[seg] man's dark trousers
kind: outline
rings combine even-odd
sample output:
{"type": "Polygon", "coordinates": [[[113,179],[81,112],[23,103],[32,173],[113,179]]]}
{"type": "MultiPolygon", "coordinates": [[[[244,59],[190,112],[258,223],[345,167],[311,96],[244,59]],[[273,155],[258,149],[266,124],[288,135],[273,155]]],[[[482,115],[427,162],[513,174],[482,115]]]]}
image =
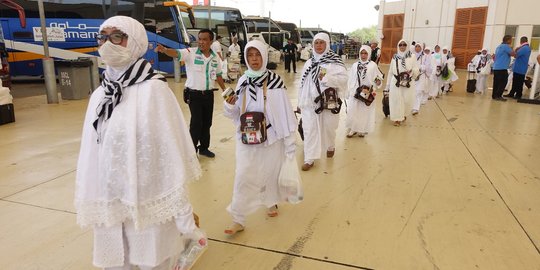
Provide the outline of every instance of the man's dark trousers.
{"type": "Polygon", "coordinates": [[[525,75],[523,74],[519,74],[514,72],[513,75],[512,85],[512,89],[509,94],[509,96],[519,99],[522,97],[523,86],[525,78],[525,75]]]}
{"type": "Polygon", "coordinates": [[[494,99],[502,97],[504,90],[508,81],[508,71],[506,70],[494,70],[493,83],[493,87],[492,98],[494,99]]]}
{"type": "Polygon", "coordinates": [[[208,150],[210,143],[210,128],[212,124],[214,97],[213,91],[202,91],[192,90],[190,93],[190,101],[189,106],[191,114],[190,127],[190,132],[195,148],[201,151],[208,150]]]}
{"type": "Polygon", "coordinates": [[[285,66],[289,73],[291,71],[290,67],[291,61],[293,66],[293,71],[296,72],[296,58],[294,54],[290,55],[287,54],[285,57],[285,66]]]}

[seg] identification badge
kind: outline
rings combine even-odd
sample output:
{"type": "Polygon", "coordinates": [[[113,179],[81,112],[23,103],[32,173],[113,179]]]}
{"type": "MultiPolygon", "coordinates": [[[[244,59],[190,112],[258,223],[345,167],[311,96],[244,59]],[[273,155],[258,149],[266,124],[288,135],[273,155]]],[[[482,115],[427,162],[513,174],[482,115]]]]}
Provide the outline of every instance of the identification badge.
{"type": "Polygon", "coordinates": [[[216,80],[217,78],[217,74],[215,69],[212,69],[210,73],[210,77],[212,80],[216,80]]]}

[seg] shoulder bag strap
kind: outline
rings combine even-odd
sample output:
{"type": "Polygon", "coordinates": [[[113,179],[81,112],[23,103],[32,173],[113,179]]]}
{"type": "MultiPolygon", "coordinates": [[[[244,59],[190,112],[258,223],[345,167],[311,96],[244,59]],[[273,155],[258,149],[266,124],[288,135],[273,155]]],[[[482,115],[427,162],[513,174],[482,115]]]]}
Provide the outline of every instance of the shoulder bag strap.
{"type": "MultiPolygon", "coordinates": [[[[266,108],[267,90],[267,83],[268,79],[267,78],[264,82],[263,87],[263,95],[264,109],[264,113],[266,116],[266,108]]],[[[244,91],[242,106],[241,114],[245,113],[246,109],[246,94],[247,94],[245,90],[244,91]]]]}
{"type": "Polygon", "coordinates": [[[247,92],[245,88],[244,91],[243,100],[242,104],[241,115],[245,113],[246,107],[246,98],[247,92]]]}

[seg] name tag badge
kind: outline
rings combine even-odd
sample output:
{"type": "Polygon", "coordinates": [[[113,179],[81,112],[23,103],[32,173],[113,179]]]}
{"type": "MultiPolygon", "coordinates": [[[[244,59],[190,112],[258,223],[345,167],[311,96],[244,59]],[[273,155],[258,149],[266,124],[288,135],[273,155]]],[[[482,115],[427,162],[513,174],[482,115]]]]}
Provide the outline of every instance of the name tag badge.
{"type": "Polygon", "coordinates": [[[196,55],[194,59],[194,64],[197,65],[204,65],[204,58],[203,60],[202,56],[198,55],[196,55]]]}

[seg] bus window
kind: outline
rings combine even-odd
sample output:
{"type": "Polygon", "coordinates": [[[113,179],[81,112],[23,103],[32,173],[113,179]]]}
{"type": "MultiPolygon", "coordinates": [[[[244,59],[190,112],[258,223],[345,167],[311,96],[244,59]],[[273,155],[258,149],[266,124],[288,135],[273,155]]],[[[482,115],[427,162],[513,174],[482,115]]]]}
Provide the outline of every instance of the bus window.
{"type": "MultiPolygon", "coordinates": [[[[177,21],[181,17],[175,13],[173,8],[163,6],[163,1],[148,2],[144,1],[124,0],[44,0],[44,4],[47,27],[55,28],[55,32],[59,34],[49,40],[49,47],[56,49],[50,51],[50,55],[56,59],[74,59],[81,57],[98,56],[96,37],[99,27],[109,16],[122,15],[133,17],[143,23],[146,29],[149,42],[149,49],[144,57],[152,63],[155,70],[171,74],[173,70],[172,58],[162,59],[152,49],[158,42],[172,48],[185,48],[180,30],[182,28],[181,23],[177,21]]],[[[33,34],[40,29],[40,23],[37,0],[17,1],[26,13],[27,26],[23,29],[19,22],[19,13],[0,4],[0,22],[4,31],[5,44],[9,57],[9,67],[13,76],[43,76],[43,71],[41,58],[43,54],[42,40],[33,34]]]]}
{"type": "MultiPolygon", "coordinates": [[[[211,6],[211,13],[212,21],[210,25],[213,32],[223,37],[222,44],[228,47],[231,43],[231,38],[235,36],[238,38],[238,44],[241,46],[242,50],[247,42],[247,38],[246,27],[242,18],[242,16],[239,10],[234,8],[211,6]]],[[[199,29],[208,28],[208,6],[194,6],[193,10],[196,28],[191,23],[187,23],[188,32],[196,39],[199,29]]],[[[189,19],[186,14],[182,14],[184,22],[189,22],[189,19]]],[[[193,46],[197,46],[196,41],[191,44],[193,46]]]]}

